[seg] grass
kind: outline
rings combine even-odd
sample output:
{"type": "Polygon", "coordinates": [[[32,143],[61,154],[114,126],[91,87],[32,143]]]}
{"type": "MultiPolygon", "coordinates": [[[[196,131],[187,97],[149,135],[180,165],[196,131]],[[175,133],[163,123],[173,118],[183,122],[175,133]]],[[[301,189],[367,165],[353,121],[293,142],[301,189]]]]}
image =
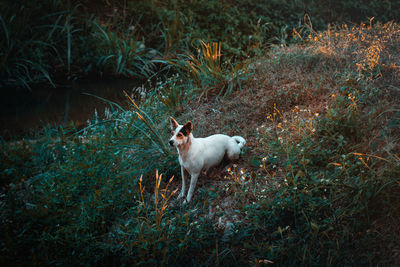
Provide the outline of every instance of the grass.
{"type": "MultiPolygon", "coordinates": [[[[186,71],[202,73],[211,80],[217,75],[227,75],[219,57],[225,47],[204,42],[203,49],[198,57],[189,58],[181,74],[161,83],[138,105],[131,99],[132,108],[94,117],[91,123],[82,131],[49,129],[39,137],[11,142],[2,141],[0,219],[5,231],[1,232],[2,261],[15,264],[172,265],[291,265],[326,266],[395,265],[399,263],[398,221],[400,213],[399,188],[400,167],[399,148],[399,68],[398,64],[400,28],[395,22],[383,24],[372,22],[353,27],[337,26],[321,32],[296,30],[299,41],[294,44],[276,46],[265,56],[246,64],[250,76],[227,94],[219,92],[202,97],[197,82],[198,75],[186,71]],[[244,136],[247,141],[241,159],[228,169],[218,168],[199,181],[193,201],[185,207],[175,199],[175,192],[180,186],[179,164],[176,155],[167,148],[169,115],[175,112],[180,123],[190,119],[194,124],[194,134],[199,137],[217,133],[244,136]]],[[[218,82],[202,90],[222,90],[218,82]]]]}
{"type": "Polygon", "coordinates": [[[315,29],[324,29],[332,22],[359,22],[364,19],[375,17],[380,21],[388,21],[398,18],[398,3],[390,3],[391,7],[387,8],[386,3],[381,1],[370,1],[366,3],[351,3],[347,0],[310,2],[306,1],[236,1],[232,0],[223,2],[215,0],[211,1],[140,1],[130,2],[120,0],[108,1],[77,0],[68,2],[56,0],[38,1],[23,1],[19,3],[1,3],[0,25],[2,42],[0,42],[0,75],[2,88],[32,88],[44,83],[53,86],[71,80],[86,79],[91,77],[132,78],[146,78],[163,69],[164,65],[158,63],[178,58],[180,54],[195,55],[198,46],[194,44],[196,40],[204,40],[203,50],[208,45],[215,43],[225,52],[219,58],[219,62],[228,62],[232,65],[229,69],[236,70],[226,85],[219,73],[214,73],[202,68],[202,63],[212,63],[203,57],[192,56],[189,61],[202,75],[202,83],[212,78],[208,83],[221,82],[225,90],[231,91],[233,86],[240,86],[241,78],[237,70],[244,69],[239,62],[255,55],[260,56],[272,44],[289,42],[291,29],[298,27],[306,14],[315,29]]]}
{"type": "Polygon", "coordinates": [[[248,63],[244,61],[235,64],[231,64],[228,62],[221,62],[221,45],[215,42],[211,44],[206,43],[200,40],[199,56],[189,55],[185,55],[175,60],[170,61],[171,65],[176,68],[179,73],[184,76],[190,77],[191,85],[196,87],[201,98],[203,96],[207,97],[210,94],[219,96],[231,94],[235,89],[241,89],[241,83],[248,78],[249,74],[248,63]]]}

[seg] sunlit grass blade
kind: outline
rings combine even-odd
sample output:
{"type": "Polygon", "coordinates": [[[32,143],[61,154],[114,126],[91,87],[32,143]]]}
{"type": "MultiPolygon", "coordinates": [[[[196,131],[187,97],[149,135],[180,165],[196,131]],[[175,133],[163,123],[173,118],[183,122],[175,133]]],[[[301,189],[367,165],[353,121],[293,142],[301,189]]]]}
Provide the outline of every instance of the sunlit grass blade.
{"type": "Polygon", "coordinates": [[[125,96],[129,99],[131,103],[132,103],[135,110],[138,115],[139,119],[143,121],[147,127],[153,134],[156,138],[158,146],[161,148],[165,155],[170,153],[166,146],[164,141],[161,135],[156,128],[155,129],[154,123],[144,110],[142,110],[128,94],[124,91],[125,96]]]}

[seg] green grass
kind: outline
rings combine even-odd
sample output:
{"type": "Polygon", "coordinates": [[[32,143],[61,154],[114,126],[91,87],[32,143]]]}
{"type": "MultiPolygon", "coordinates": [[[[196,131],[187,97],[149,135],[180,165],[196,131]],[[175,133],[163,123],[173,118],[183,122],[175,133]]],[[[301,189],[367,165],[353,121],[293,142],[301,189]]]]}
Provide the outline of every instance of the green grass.
{"type": "MultiPolygon", "coordinates": [[[[398,3],[392,3],[389,9],[383,1],[370,1],[366,3],[352,3],[347,0],[329,1],[223,1],[184,1],[180,0],[160,1],[99,1],[83,0],[69,1],[47,0],[45,1],[24,1],[17,3],[6,1],[1,4],[0,23],[1,35],[0,50],[0,67],[1,87],[31,88],[44,83],[54,86],[67,80],[83,79],[93,77],[112,77],[147,78],[164,67],[160,62],[181,58],[179,54],[195,55],[198,48],[195,40],[202,40],[207,44],[218,43],[224,52],[219,62],[231,66],[231,70],[238,70],[237,66],[243,59],[264,54],[271,44],[290,42],[293,28],[308,24],[308,28],[318,30],[325,29],[330,22],[357,22],[374,17],[380,21],[388,21],[398,17],[398,3]]],[[[236,81],[224,87],[233,87],[240,79],[237,72],[230,78],[236,81]]],[[[205,74],[202,78],[203,83],[209,78],[217,79],[219,83],[221,77],[205,74]]]]}
{"type": "MultiPolygon", "coordinates": [[[[399,151],[398,65],[400,28],[397,23],[371,24],[352,27],[333,27],[321,32],[298,30],[300,41],[290,45],[275,46],[264,58],[257,58],[245,65],[248,71],[243,75],[241,66],[228,68],[220,59],[219,45],[204,45],[201,54],[178,58],[180,74],[161,81],[138,106],[132,99],[130,110],[119,109],[104,115],[96,115],[85,129],[46,129],[36,136],[14,141],[1,140],[1,168],[0,220],[3,229],[0,233],[1,261],[7,264],[28,265],[226,265],[233,266],[274,264],[278,266],[294,265],[323,266],[397,265],[399,245],[398,239],[400,158],[399,151]],[[194,121],[196,136],[206,136],[217,131],[243,135],[248,141],[240,160],[227,171],[219,170],[208,179],[202,178],[192,202],[185,206],[175,199],[180,183],[179,163],[173,148],[167,147],[169,116],[174,113],[181,123],[189,119],[194,121]],[[241,84],[230,88],[228,80],[236,75],[241,84]]],[[[141,47],[129,41],[136,35],[125,37],[110,24],[101,25],[96,21],[94,34],[106,53],[100,54],[101,66],[121,74],[124,66],[134,66],[136,62],[123,61],[130,45],[141,47]],[[113,55],[109,59],[101,58],[108,54],[113,55]]],[[[69,64],[72,72],[75,61],[72,57],[69,64]]],[[[173,32],[169,38],[178,38],[173,32]]]]}

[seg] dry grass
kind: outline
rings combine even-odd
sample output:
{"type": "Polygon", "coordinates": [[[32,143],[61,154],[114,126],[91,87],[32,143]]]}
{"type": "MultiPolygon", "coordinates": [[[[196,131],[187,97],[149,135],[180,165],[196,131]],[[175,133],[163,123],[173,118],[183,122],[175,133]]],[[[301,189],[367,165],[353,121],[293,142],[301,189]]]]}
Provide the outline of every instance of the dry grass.
{"type": "MultiPolygon", "coordinates": [[[[275,47],[265,59],[261,59],[253,64],[255,74],[245,85],[243,91],[234,93],[232,97],[217,100],[213,98],[204,99],[200,102],[194,101],[187,106],[181,120],[193,120],[195,129],[195,136],[203,136],[215,133],[242,134],[249,142],[248,147],[254,146],[255,128],[268,121],[268,115],[275,112],[275,108],[280,111],[279,121],[283,118],[294,117],[294,110],[306,110],[312,114],[322,114],[335,95],[346,93],[341,91],[342,86],[353,87],[358,91],[367,90],[376,87],[387,92],[378,100],[377,106],[382,106],[379,111],[383,112],[382,108],[394,107],[399,96],[400,60],[400,26],[394,23],[378,24],[374,26],[370,25],[361,25],[350,28],[346,26],[331,28],[326,31],[305,37],[305,42],[287,47],[275,47]]],[[[372,107],[364,105],[362,109],[371,109],[372,107]]],[[[380,118],[385,116],[381,113],[380,118]]]]}
{"type": "MultiPolygon", "coordinates": [[[[259,60],[252,65],[255,75],[245,84],[243,90],[223,99],[208,98],[200,101],[194,100],[188,105],[179,120],[181,124],[190,119],[194,124],[194,135],[200,137],[218,133],[243,136],[247,141],[244,155],[233,169],[216,170],[208,179],[200,179],[199,186],[216,187],[221,194],[215,203],[210,203],[210,213],[214,214],[216,209],[224,215],[215,218],[217,228],[223,228],[220,223],[225,222],[225,230],[229,232],[230,222],[244,220],[244,217],[233,212],[238,203],[260,201],[266,197],[262,190],[268,187],[277,187],[287,184],[280,163],[267,165],[262,159],[271,154],[259,138],[259,134],[267,129],[276,132],[282,143],[296,144],[304,135],[313,135],[315,119],[321,116],[329,116],[328,109],[338,96],[345,96],[349,101],[349,109],[361,114],[366,125],[360,125],[360,131],[366,134],[362,139],[358,140],[358,152],[383,158],[399,156],[399,133],[392,130],[382,137],[381,132],[399,112],[400,45],[400,26],[394,23],[369,25],[332,27],[326,31],[305,36],[300,44],[273,48],[266,58],[259,60]],[[264,174],[266,181],[254,181],[253,175],[264,174]],[[239,189],[241,182],[247,183],[250,190],[243,192],[239,189]],[[377,144],[371,149],[373,141],[377,144]]],[[[398,227],[388,222],[384,226],[380,225],[379,229],[389,229],[394,232],[399,232],[398,227]]],[[[398,246],[392,244],[393,250],[385,254],[392,257],[398,246]]],[[[366,164],[363,160],[370,160],[368,156],[359,159],[366,164]]]]}

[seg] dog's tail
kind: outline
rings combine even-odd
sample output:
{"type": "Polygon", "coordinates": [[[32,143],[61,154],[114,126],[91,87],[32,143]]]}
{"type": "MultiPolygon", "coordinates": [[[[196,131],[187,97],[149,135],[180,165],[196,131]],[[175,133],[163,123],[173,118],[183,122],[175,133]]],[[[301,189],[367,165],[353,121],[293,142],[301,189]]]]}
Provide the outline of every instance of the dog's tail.
{"type": "Polygon", "coordinates": [[[242,148],[246,143],[246,141],[243,137],[239,136],[233,136],[232,138],[236,141],[239,147],[242,148]]]}

